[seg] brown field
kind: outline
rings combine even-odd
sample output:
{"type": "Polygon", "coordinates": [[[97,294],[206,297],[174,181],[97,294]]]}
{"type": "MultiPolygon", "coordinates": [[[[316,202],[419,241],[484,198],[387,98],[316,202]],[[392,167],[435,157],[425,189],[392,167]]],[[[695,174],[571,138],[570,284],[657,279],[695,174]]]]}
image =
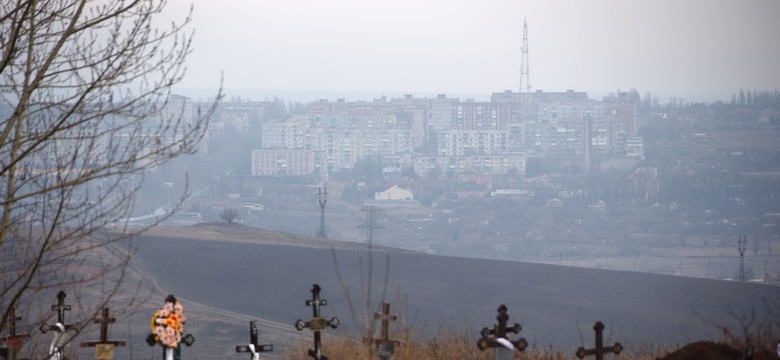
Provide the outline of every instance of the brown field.
{"type": "MultiPolygon", "coordinates": [[[[605,343],[620,341],[626,348],[620,359],[650,359],[689,341],[724,339],[724,330],[740,334],[740,323],[760,331],[776,333],[777,321],[770,320],[767,328],[764,318],[776,319],[778,287],[753,284],[550,265],[433,256],[382,248],[374,248],[374,305],[379,301],[386,256],[389,260],[388,299],[401,319],[390,330],[403,341],[395,359],[490,359],[491,351],[480,352],[476,346],[480,328],[494,324],[496,305],[506,302],[513,322],[520,322],[530,346],[526,353],[515,353],[515,359],[570,359],[578,346],[592,346],[591,324],[598,319],[606,323],[605,343]],[[759,320],[747,321],[752,310],[759,320]]],[[[368,253],[363,245],[255,229],[238,225],[204,224],[190,227],[158,229],[139,240],[137,266],[153,296],[132,318],[133,334],[145,333],[149,316],[167,292],[177,294],[188,309],[189,328],[197,338],[195,347],[183,350],[190,358],[207,359],[238,358],[234,346],[248,341],[248,320],[260,320],[260,342],[274,344],[275,350],[263,359],[304,359],[313,342],[310,331],[295,331],[294,320],[311,317],[311,308],[304,306],[312,283],[320,283],[329,305],[323,308],[324,317],[339,316],[343,326],[326,331],[323,349],[330,359],[369,359],[371,348],[363,344],[340,284],[342,280],[351,290],[351,299],[360,305],[360,287],[368,253]],[[344,279],[336,279],[333,253],[344,279]]],[[[136,345],[136,353],[156,356],[158,350],[136,345]]],[[[740,342],[741,336],[730,336],[740,342]]]]}

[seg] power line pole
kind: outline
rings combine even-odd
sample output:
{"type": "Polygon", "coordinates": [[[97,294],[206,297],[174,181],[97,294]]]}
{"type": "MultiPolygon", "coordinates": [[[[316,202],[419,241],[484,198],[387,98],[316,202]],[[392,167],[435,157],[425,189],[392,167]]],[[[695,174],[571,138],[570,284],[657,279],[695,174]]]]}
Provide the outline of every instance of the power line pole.
{"type": "Polygon", "coordinates": [[[371,205],[372,206],[367,206],[361,209],[366,215],[366,219],[364,225],[358,227],[366,229],[366,241],[369,246],[369,248],[373,246],[374,242],[375,242],[376,230],[384,228],[383,226],[377,224],[377,220],[376,217],[379,210],[377,206],[371,205]]]}
{"type": "Polygon", "coordinates": [[[740,234],[738,237],[738,249],[740,256],[740,270],[739,281],[747,281],[745,270],[744,261],[744,256],[746,248],[747,241],[746,239],[746,235],[740,234]]]}
{"type": "MultiPolygon", "coordinates": [[[[375,240],[376,230],[384,228],[383,226],[377,224],[377,213],[379,210],[377,206],[371,205],[363,208],[360,210],[366,213],[366,217],[365,224],[358,227],[366,229],[366,240],[368,247],[368,264],[367,275],[365,307],[366,315],[366,319],[369,319],[369,315],[372,308],[371,304],[373,277],[373,247],[375,240]]],[[[367,328],[373,332],[373,322],[369,321],[367,328]]]]}
{"type": "Polygon", "coordinates": [[[318,198],[318,202],[321,208],[320,221],[320,225],[319,230],[317,236],[319,237],[326,238],[325,225],[325,206],[327,202],[327,187],[320,187],[317,194],[318,198]]]}

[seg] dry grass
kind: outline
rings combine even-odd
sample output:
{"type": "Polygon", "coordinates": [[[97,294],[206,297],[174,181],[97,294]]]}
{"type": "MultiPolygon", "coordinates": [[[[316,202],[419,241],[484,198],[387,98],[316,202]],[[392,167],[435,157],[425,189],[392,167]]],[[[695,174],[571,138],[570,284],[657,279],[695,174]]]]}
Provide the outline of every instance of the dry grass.
{"type": "MultiPolygon", "coordinates": [[[[396,346],[394,360],[461,360],[465,359],[482,360],[490,360],[494,359],[492,348],[481,352],[477,346],[477,336],[471,337],[458,333],[444,331],[438,339],[422,340],[411,335],[409,331],[405,331],[398,339],[402,342],[401,346],[396,346]]],[[[322,351],[329,359],[358,360],[378,359],[375,346],[345,338],[327,337],[323,339],[322,351]]],[[[752,347],[755,352],[763,351],[772,358],[779,336],[771,329],[765,329],[761,334],[749,334],[747,338],[727,333],[718,342],[732,347],[741,353],[746,346],[752,347]]],[[[606,355],[605,359],[636,360],[644,360],[662,358],[681,347],[626,348],[617,356],[613,354],[606,355]]],[[[542,349],[529,347],[525,352],[514,351],[513,360],[557,360],[576,359],[575,353],[576,348],[567,353],[550,349],[542,349]]],[[[312,346],[312,342],[304,342],[291,347],[279,359],[286,360],[309,360],[308,351],[312,346]]],[[[585,359],[594,359],[592,355],[585,359]]]]}
{"type": "MultiPolygon", "coordinates": [[[[401,337],[402,344],[396,347],[394,360],[461,360],[465,359],[484,360],[493,360],[493,349],[480,351],[477,346],[477,337],[468,337],[458,334],[444,334],[440,338],[429,340],[423,340],[411,339],[406,336],[401,337]]],[[[365,343],[343,338],[328,338],[323,341],[323,353],[330,359],[338,359],[361,360],[378,359],[375,352],[375,347],[365,343]]],[[[572,349],[570,353],[556,351],[530,348],[523,352],[515,351],[512,359],[533,360],[563,360],[575,358],[574,353],[577,349],[572,349]]],[[[664,349],[634,349],[623,350],[619,357],[608,355],[607,359],[612,358],[626,360],[654,359],[659,356],[665,355],[668,351],[664,349]]],[[[312,343],[305,343],[293,348],[281,357],[282,360],[310,360],[308,349],[312,347],[312,343]]]]}

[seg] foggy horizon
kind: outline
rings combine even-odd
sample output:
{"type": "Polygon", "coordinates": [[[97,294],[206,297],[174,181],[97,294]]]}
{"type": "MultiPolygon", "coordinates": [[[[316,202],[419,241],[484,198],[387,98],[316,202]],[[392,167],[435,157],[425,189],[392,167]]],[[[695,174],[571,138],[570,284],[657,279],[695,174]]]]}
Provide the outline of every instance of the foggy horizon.
{"type": "MultiPolygon", "coordinates": [[[[780,63],[780,46],[771,36],[780,32],[780,24],[772,18],[780,12],[780,2],[768,0],[740,3],[725,1],[654,2],[644,1],[627,3],[611,0],[588,2],[491,1],[480,3],[422,2],[366,3],[343,0],[325,3],[305,1],[258,3],[235,0],[220,4],[196,0],[193,9],[194,50],[187,62],[188,72],[175,90],[218,88],[221,72],[228,97],[256,92],[282,94],[298,92],[371,93],[392,97],[405,94],[473,94],[487,99],[492,92],[519,91],[524,21],[528,26],[528,51],[531,91],[558,92],[570,89],[587,92],[595,100],[618,89],[652,93],[664,100],[672,96],[695,102],[726,101],[739,90],[776,90],[780,77],[775,64],[780,63]]],[[[182,19],[190,4],[172,3],[159,20],[161,24],[182,19]]]]}

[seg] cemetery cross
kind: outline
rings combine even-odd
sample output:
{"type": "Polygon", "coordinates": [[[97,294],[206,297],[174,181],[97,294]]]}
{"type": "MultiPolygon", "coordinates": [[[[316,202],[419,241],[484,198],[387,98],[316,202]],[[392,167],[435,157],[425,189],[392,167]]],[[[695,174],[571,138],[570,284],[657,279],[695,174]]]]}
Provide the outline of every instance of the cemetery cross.
{"type": "Polygon", "coordinates": [[[82,347],[95,347],[95,355],[94,359],[99,360],[111,360],[114,356],[114,346],[125,346],[126,341],[124,339],[120,340],[108,340],[109,324],[116,322],[116,318],[108,316],[110,311],[108,307],[102,307],[102,317],[93,319],[93,323],[100,323],[100,339],[96,341],[82,341],[80,345],[82,347]]]}
{"type": "Polygon", "coordinates": [[[381,330],[380,338],[375,338],[365,337],[364,342],[377,344],[377,356],[382,359],[391,359],[394,355],[395,346],[400,344],[400,341],[396,340],[391,340],[389,336],[389,325],[390,321],[396,321],[398,318],[396,314],[390,313],[390,304],[387,302],[382,302],[382,312],[377,312],[373,315],[375,320],[381,320],[382,327],[381,330]]]}
{"type": "Polygon", "coordinates": [[[321,331],[326,329],[329,326],[333,328],[337,328],[340,322],[337,317],[332,318],[329,320],[320,316],[320,306],[326,306],[328,302],[324,299],[320,299],[321,287],[317,284],[313,284],[311,291],[312,293],[312,300],[306,300],[306,306],[312,306],[313,317],[309,321],[297,320],[295,326],[298,331],[308,328],[314,332],[314,349],[309,349],[308,355],[317,360],[327,360],[328,358],[322,354],[321,347],[321,331]]]}
{"type": "Polygon", "coordinates": [[[258,343],[258,332],[256,324],[256,321],[250,321],[250,343],[247,345],[236,345],[236,353],[251,353],[252,357],[251,360],[260,360],[260,352],[269,352],[273,351],[273,345],[268,344],[262,345],[258,343]]]}
{"type": "Polygon", "coordinates": [[[184,328],[186,321],[186,317],[184,313],[184,308],[174,295],[168,295],[165,299],[163,307],[159,310],[155,312],[150,321],[151,332],[147,337],[146,341],[149,346],[153,346],[159,343],[163,348],[163,356],[165,360],[181,360],[181,350],[180,343],[184,343],[188,347],[194,343],[195,339],[192,334],[184,334],[184,328]]]}
{"type": "Polygon", "coordinates": [[[595,331],[595,348],[590,349],[586,349],[580,346],[577,350],[576,355],[579,359],[583,359],[586,356],[595,355],[596,360],[603,360],[606,353],[610,353],[620,354],[623,348],[621,344],[617,341],[613,346],[605,347],[603,345],[603,334],[604,324],[598,320],[593,327],[595,331]]]}
{"type": "Polygon", "coordinates": [[[522,337],[514,341],[507,339],[507,330],[516,334],[520,332],[522,328],[517,322],[511,328],[507,328],[507,324],[509,317],[507,313],[507,307],[502,303],[497,310],[498,314],[496,318],[498,322],[493,329],[483,328],[481,332],[481,337],[477,344],[480,350],[484,350],[488,348],[495,348],[494,359],[512,359],[512,349],[517,349],[523,352],[527,346],[527,341],[522,337]]]}
{"type": "Polygon", "coordinates": [[[16,352],[21,348],[23,339],[30,337],[30,333],[17,334],[16,322],[22,320],[21,316],[16,316],[15,307],[11,307],[9,310],[8,319],[9,335],[0,337],[0,342],[5,343],[5,348],[0,348],[0,357],[9,360],[14,360],[16,352]]]}
{"type": "Polygon", "coordinates": [[[60,360],[64,358],[62,354],[63,350],[59,345],[59,341],[66,331],[75,329],[75,325],[71,324],[66,324],[65,319],[65,311],[71,311],[71,305],[66,305],[65,303],[66,293],[62,290],[57,293],[57,304],[51,306],[51,309],[57,311],[57,323],[53,325],[48,325],[44,323],[39,327],[40,331],[44,334],[50,330],[55,331],[55,335],[50,345],[49,352],[49,360],[60,360]]]}

